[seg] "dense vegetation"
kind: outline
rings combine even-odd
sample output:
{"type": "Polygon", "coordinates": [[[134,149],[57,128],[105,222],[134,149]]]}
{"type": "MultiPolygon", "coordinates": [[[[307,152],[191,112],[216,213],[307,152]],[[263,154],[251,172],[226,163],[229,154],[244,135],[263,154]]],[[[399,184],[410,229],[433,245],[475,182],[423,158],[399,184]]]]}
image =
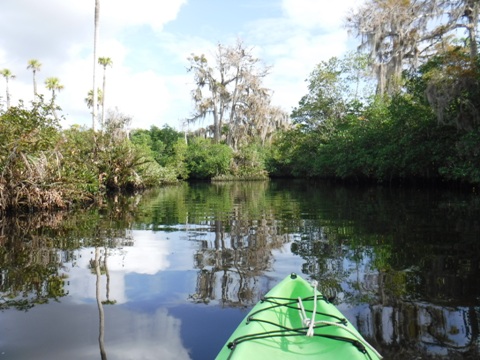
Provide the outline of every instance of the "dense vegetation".
{"type": "Polygon", "coordinates": [[[269,170],[272,174],[357,180],[382,181],[438,180],[478,184],[480,180],[480,68],[477,31],[480,11],[480,2],[471,0],[448,1],[444,0],[366,0],[359,8],[351,12],[346,20],[348,29],[360,39],[359,53],[320,63],[309,77],[309,93],[303,97],[292,115],[294,128],[285,132],[276,140],[269,170]]]}
{"type": "Polygon", "coordinates": [[[292,114],[294,128],[281,134],[275,142],[273,155],[269,163],[271,174],[307,177],[338,178],[351,180],[396,181],[426,180],[461,182],[475,184],[480,183],[480,130],[478,118],[480,107],[480,87],[479,62],[470,64],[465,60],[466,55],[463,48],[452,48],[450,52],[433,57],[415,72],[403,72],[402,90],[391,95],[371,95],[363,99],[359,95],[353,96],[351,91],[357,91],[357,86],[353,86],[345,64],[352,62],[349,58],[335,59],[319,64],[308,80],[310,93],[304,97],[292,114]],[[431,82],[439,73],[448,74],[442,81],[442,97],[447,96],[445,89],[461,86],[445,107],[437,111],[430,102],[427,95],[433,86],[431,82]]]}
{"type": "Polygon", "coordinates": [[[22,103],[0,113],[0,208],[0,213],[7,213],[17,211],[32,211],[46,209],[62,209],[71,207],[77,204],[87,204],[100,200],[103,195],[110,191],[129,190],[144,188],[167,182],[176,181],[176,176],[170,174],[168,169],[159,165],[152,157],[148,149],[133,143],[127,138],[123,128],[128,118],[118,113],[110,114],[104,131],[97,133],[85,128],[73,127],[67,130],[61,130],[54,113],[55,109],[51,105],[47,105],[40,101],[27,108],[22,103]]]}

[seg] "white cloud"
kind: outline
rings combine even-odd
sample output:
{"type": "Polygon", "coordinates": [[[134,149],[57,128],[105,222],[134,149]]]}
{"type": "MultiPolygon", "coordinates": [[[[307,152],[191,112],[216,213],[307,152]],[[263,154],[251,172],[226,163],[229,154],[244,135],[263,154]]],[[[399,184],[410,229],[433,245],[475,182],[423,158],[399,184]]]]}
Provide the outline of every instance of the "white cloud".
{"type": "Polygon", "coordinates": [[[267,85],[274,90],[273,103],[281,106],[288,112],[297,105],[302,96],[307,93],[307,85],[305,81],[318,63],[334,56],[340,56],[348,50],[348,36],[343,24],[346,11],[359,1],[345,0],[335,2],[320,0],[282,0],[283,18],[259,20],[253,23],[249,35],[261,49],[261,55],[267,63],[273,65],[271,74],[265,81],[267,85]]]}
{"type": "MultiPolygon", "coordinates": [[[[35,58],[41,61],[43,65],[37,76],[38,89],[48,100],[51,96],[43,87],[45,78],[53,76],[58,77],[65,88],[58,94],[57,103],[62,109],[66,119],[64,125],[75,123],[91,125],[91,115],[84,101],[88,91],[92,88],[94,3],[81,0],[45,0],[41,2],[34,0],[5,0],[2,4],[2,12],[0,16],[0,29],[3,35],[0,41],[0,68],[9,68],[17,77],[10,84],[13,105],[20,99],[29,103],[33,98],[32,73],[26,69],[28,59],[35,58]]],[[[113,59],[113,68],[107,70],[107,88],[106,95],[107,107],[119,107],[120,111],[134,116],[139,122],[133,126],[147,127],[163,118],[169,102],[169,92],[161,75],[148,68],[134,68],[129,57],[135,49],[129,46],[129,34],[135,34],[145,27],[160,31],[166,23],[175,19],[185,0],[162,1],[138,0],[134,3],[124,0],[102,0],[100,10],[100,47],[98,51],[99,56],[107,56],[113,59]]],[[[98,67],[97,86],[101,88],[102,78],[102,69],[98,67]]],[[[142,43],[134,40],[134,45],[141,47],[142,43]]]]}
{"type": "MultiPolygon", "coordinates": [[[[233,43],[239,35],[247,46],[255,46],[255,53],[268,64],[274,67],[265,84],[274,90],[274,102],[282,105],[288,112],[306,92],[305,79],[319,61],[344,53],[347,47],[347,35],[342,26],[345,12],[359,1],[341,0],[333,3],[326,0],[276,0],[256,11],[241,11],[245,7],[259,5],[253,1],[220,7],[208,2],[204,4],[207,9],[223,9],[224,13],[215,14],[208,10],[203,13],[181,12],[183,8],[204,10],[202,5],[184,0],[161,1],[139,0],[133,3],[126,0],[102,0],[100,11],[100,47],[97,54],[112,58],[113,67],[107,69],[106,108],[114,108],[133,117],[132,127],[148,128],[152,125],[161,126],[165,123],[178,127],[179,120],[188,117],[192,110],[190,91],[193,87],[191,74],[187,73],[187,57],[192,53],[213,53],[218,41],[227,44],[233,43]],[[201,37],[203,27],[215,28],[210,34],[220,34],[221,38],[201,37]],[[237,15],[231,22],[224,20],[237,15]],[[189,16],[195,16],[195,24],[189,16]],[[170,23],[176,26],[165,27],[170,23]]],[[[46,77],[55,76],[59,78],[65,89],[56,97],[65,117],[65,126],[75,123],[90,126],[92,118],[84,100],[92,86],[94,1],[76,0],[3,0],[0,16],[0,68],[9,68],[17,77],[11,84],[12,103],[22,99],[28,102],[33,98],[32,73],[26,69],[27,61],[33,57],[44,63],[36,78],[40,89],[49,100],[50,94],[45,91],[43,84],[46,77]]],[[[102,68],[98,67],[98,87],[102,86],[102,68]]],[[[0,95],[4,101],[4,89],[0,81],[0,95]]]]}
{"type": "Polygon", "coordinates": [[[137,0],[134,2],[127,0],[101,0],[101,4],[100,13],[102,17],[102,22],[105,23],[104,27],[111,26],[115,28],[126,28],[132,26],[143,25],[147,25],[157,30],[161,30],[166,23],[175,19],[182,5],[186,4],[186,0],[173,0],[165,1],[143,0],[137,0]]]}
{"type": "Polygon", "coordinates": [[[106,90],[106,108],[110,108],[118,106],[120,112],[133,117],[132,127],[148,127],[153,124],[160,122],[162,116],[166,111],[170,102],[170,93],[165,83],[165,79],[152,71],[145,71],[136,73],[132,72],[128,68],[112,76],[106,90]]]}
{"type": "Polygon", "coordinates": [[[340,0],[336,1],[326,0],[283,0],[282,4],[286,17],[299,26],[310,28],[321,28],[328,31],[333,29],[334,30],[343,24],[343,22],[348,10],[358,4],[359,0],[340,0]]]}

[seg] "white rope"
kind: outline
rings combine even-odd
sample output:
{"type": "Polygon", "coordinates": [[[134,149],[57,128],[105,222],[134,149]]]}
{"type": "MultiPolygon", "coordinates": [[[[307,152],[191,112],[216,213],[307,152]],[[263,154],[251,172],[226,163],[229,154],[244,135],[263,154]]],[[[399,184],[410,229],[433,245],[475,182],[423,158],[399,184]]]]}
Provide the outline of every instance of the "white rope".
{"type": "Polygon", "coordinates": [[[315,321],[315,317],[317,305],[317,293],[316,288],[318,283],[314,280],[312,284],[314,295],[314,305],[312,313],[312,318],[308,318],[304,307],[302,299],[298,296],[298,305],[301,319],[304,326],[308,326],[306,336],[314,336],[314,330],[316,325],[328,325],[338,327],[346,331],[350,334],[354,336],[357,340],[367,347],[377,356],[381,359],[383,358],[372,346],[352,330],[348,328],[342,324],[330,321],[315,321]]]}
{"type": "Polygon", "coordinates": [[[312,285],[314,296],[314,305],[312,315],[312,317],[309,323],[309,328],[307,332],[307,336],[314,336],[315,318],[315,316],[317,308],[317,287],[318,283],[315,279],[313,282],[312,280],[312,285]]]}
{"type": "Polygon", "coordinates": [[[307,331],[306,336],[310,336],[308,337],[314,336],[315,318],[316,311],[317,305],[317,293],[316,288],[318,283],[315,279],[313,282],[312,280],[312,285],[314,296],[314,307],[312,313],[312,317],[311,319],[307,317],[303,303],[302,299],[299,296],[298,300],[298,304],[300,312],[300,316],[304,325],[308,327],[307,331]]]}
{"type": "Polygon", "coordinates": [[[306,324],[307,320],[309,321],[311,320],[307,318],[306,315],[302,300],[299,296],[298,299],[298,303],[300,314],[301,319],[303,324],[309,326],[306,324]]]}

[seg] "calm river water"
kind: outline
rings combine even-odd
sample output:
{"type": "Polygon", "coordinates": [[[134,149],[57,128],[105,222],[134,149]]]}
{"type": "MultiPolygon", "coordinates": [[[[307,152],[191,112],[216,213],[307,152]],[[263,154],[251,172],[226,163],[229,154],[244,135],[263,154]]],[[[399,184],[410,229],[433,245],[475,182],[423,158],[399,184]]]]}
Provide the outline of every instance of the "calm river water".
{"type": "Polygon", "coordinates": [[[335,303],[364,336],[388,359],[480,359],[480,197],[475,192],[463,193],[425,189],[355,188],[289,181],[243,183],[191,184],[162,188],[131,197],[114,199],[100,209],[71,213],[46,214],[14,219],[0,219],[0,359],[213,359],[233,330],[261,296],[292,271],[310,279],[317,279],[323,292],[335,297],[335,303]]]}

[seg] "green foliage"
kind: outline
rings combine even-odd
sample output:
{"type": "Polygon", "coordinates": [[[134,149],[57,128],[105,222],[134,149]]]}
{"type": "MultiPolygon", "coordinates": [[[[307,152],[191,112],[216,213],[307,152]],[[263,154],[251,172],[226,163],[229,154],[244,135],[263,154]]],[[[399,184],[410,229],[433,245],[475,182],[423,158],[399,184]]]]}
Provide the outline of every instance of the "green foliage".
{"type": "Polygon", "coordinates": [[[173,152],[172,156],[168,159],[167,164],[167,168],[172,169],[176,174],[176,176],[183,179],[187,179],[189,175],[186,162],[186,158],[188,147],[186,142],[183,138],[177,140],[173,145],[173,152]]]}
{"type": "Polygon", "coordinates": [[[138,129],[132,132],[130,136],[132,143],[138,146],[143,147],[145,152],[150,152],[151,155],[161,167],[167,168],[169,173],[175,173],[175,177],[184,179],[188,178],[188,173],[184,162],[187,146],[183,138],[183,134],[166,125],[161,129],[153,125],[150,130],[138,129]]]}
{"type": "Polygon", "coordinates": [[[347,83],[353,79],[350,61],[334,59],[319,64],[309,79],[309,94],[304,96],[292,114],[292,118],[297,127],[279,134],[274,143],[267,162],[269,171],[277,176],[316,177],[361,181],[365,180],[378,182],[422,180],[449,180],[478,183],[480,179],[478,168],[479,114],[477,72],[468,65],[464,55],[459,57],[451,55],[446,58],[434,58],[417,73],[404,73],[404,91],[390,96],[364,98],[352,96],[352,86],[347,83]],[[441,109],[431,105],[431,86],[445,86],[437,82],[432,85],[432,78],[448,80],[451,85],[462,90],[448,92],[448,107],[441,109]],[[456,128],[463,131],[455,131],[451,121],[438,123],[439,110],[444,111],[444,118],[455,119],[456,128]]]}
{"type": "Polygon", "coordinates": [[[0,213],[13,211],[17,209],[28,210],[61,208],[66,207],[75,195],[73,189],[63,185],[60,172],[61,154],[56,147],[60,135],[58,123],[53,114],[54,109],[41,101],[33,104],[29,110],[20,102],[19,106],[11,107],[0,115],[0,170],[0,213]]]}
{"type": "Polygon", "coordinates": [[[3,159],[14,151],[18,153],[28,150],[31,154],[38,154],[39,152],[52,149],[58,136],[59,125],[53,116],[52,107],[41,102],[33,104],[33,108],[27,109],[21,101],[18,106],[12,107],[0,115],[0,142],[3,146],[0,148],[2,159],[3,159]]]}
{"type": "Polygon", "coordinates": [[[133,131],[130,136],[131,140],[134,144],[143,144],[149,147],[152,151],[156,160],[160,165],[165,166],[168,164],[170,158],[175,156],[175,145],[179,139],[183,137],[181,133],[172,128],[166,125],[161,129],[153,125],[149,130],[140,129],[133,131]]]}
{"type": "Polygon", "coordinates": [[[175,153],[171,164],[162,167],[155,161],[151,149],[143,143],[134,144],[126,137],[124,129],[130,119],[119,113],[110,113],[104,131],[99,133],[81,127],[75,126],[67,130],[60,131],[55,115],[53,105],[46,105],[41,101],[28,109],[21,102],[19,106],[10,108],[5,112],[0,114],[0,142],[5,145],[0,148],[0,212],[27,211],[68,208],[75,204],[98,200],[97,196],[112,191],[121,191],[141,189],[166,183],[176,183],[179,172],[175,167],[182,161],[185,150],[176,142],[170,145],[175,153]]]}
{"type": "Polygon", "coordinates": [[[279,134],[272,145],[269,158],[267,161],[267,168],[271,175],[276,176],[286,176],[305,177],[314,176],[311,172],[311,162],[315,157],[317,149],[320,144],[320,130],[314,130],[306,132],[299,126],[279,134]]]}
{"type": "Polygon", "coordinates": [[[233,157],[233,150],[228,145],[222,144],[215,144],[210,141],[212,140],[201,138],[193,138],[189,143],[186,155],[186,165],[190,178],[199,179],[208,179],[220,175],[228,174],[233,157]]]}
{"type": "Polygon", "coordinates": [[[268,175],[265,169],[265,165],[266,149],[258,144],[251,143],[241,147],[239,150],[235,152],[232,164],[230,170],[233,178],[248,179],[266,179],[268,175]]]}
{"type": "Polygon", "coordinates": [[[101,186],[97,168],[97,162],[94,156],[95,152],[96,134],[91,130],[76,126],[74,126],[69,129],[63,131],[61,140],[58,145],[63,158],[63,163],[69,166],[62,166],[62,174],[66,181],[82,191],[89,194],[96,195],[101,191],[101,186]]]}
{"type": "Polygon", "coordinates": [[[65,169],[72,181],[76,181],[78,186],[94,194],[115,191],[129,191],[158,185],[164,183],[176,182],[176,176],[169,170],[161,166],[155,161],[149,148],[141,144],[134,144],[126,137],[120,121],[114,122],[110,120],[102,133],[95,133],[89,129],[75,128],[65,131],[64,154],[69,157],[68,162],[73,165],[65,169]]]}
{"type": "Polygon", "coordinates": [[[340,59],[335,57],[318,64],[310,75],[308,80],[309,84],[308,87],[309,93],[300,100],[298,107],[293,110],[291,117],[296,124],[300,124],[303,128],[312,130],[322,126],[326,131],[331,130],[337,120],[341,119],[343,115],[354,107],[366,97],[370,96],[372,92],[369,82],[365,75],[365,69],[367,65],[364,57],[351,53],[340,59]]]}
{"type": "Polygon", "coordinates": [[[446,179],[456,181],[476,184],[480,184],[480,130],[476,128],[476,130],[462,135],[456,142],[454,148],[455,152],[451,153],[447,158],[443,166],[441,166],[439,171],[446,179]]]}

